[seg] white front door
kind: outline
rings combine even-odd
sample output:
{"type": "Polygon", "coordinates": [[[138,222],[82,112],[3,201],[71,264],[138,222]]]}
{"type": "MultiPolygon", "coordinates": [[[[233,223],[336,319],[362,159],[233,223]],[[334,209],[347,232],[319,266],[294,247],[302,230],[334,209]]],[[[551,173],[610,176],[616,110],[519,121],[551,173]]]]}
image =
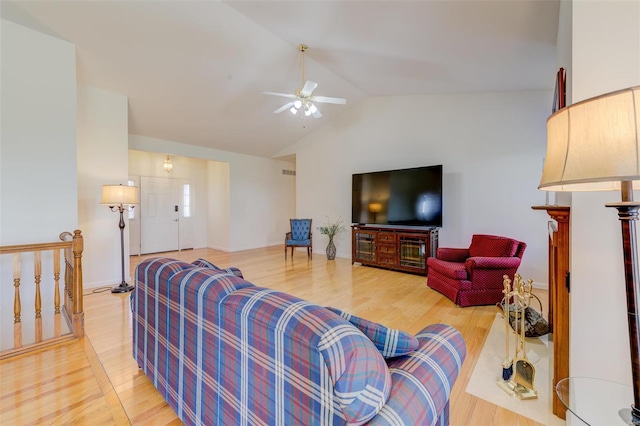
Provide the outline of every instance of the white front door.
{"type": "Polygon", "coordinates": [[[140,182],[140,198],[141,250],[142,254],[169,251],[179,250],[179,239],[180,213],[178,209],[179,203],[179,188],[174,179],[142,176],[140,182]]]}

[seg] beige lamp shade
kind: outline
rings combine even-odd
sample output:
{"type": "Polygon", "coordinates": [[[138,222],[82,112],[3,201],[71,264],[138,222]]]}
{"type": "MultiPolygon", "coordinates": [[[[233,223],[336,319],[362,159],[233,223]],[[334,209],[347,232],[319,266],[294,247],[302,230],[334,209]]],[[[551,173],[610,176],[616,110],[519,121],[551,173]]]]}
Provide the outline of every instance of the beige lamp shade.
{"type": "Polygon", "coordinates": [[[635,189],[640,189],[640,85],[596,97],[566,107],[553,114],[547,121],[547,151],[539,189],[551,191],[583,191],[620,190],[620,181],[632,181],[635,189]]]}
{"type": "Polygon", "coordinates": [[[100,204],[109,205],[131,205],[138,204],[138,188],[135,186],[128,186],[119,184],[121,185],[102,185],[102,196],[100,204]]]}
{"type": "Polygon", "coordinates": [[[373,213],[378,213],[382,211],[382,207],[381,203],[370,203],[368,207],[369,211],[373,213]]]}

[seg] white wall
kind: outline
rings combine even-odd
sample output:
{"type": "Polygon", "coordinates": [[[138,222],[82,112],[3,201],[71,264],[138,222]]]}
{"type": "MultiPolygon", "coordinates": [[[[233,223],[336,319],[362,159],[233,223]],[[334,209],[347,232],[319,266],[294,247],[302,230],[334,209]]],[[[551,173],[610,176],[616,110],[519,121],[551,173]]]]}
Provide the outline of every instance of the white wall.
{"type": "MultiPolygon", "coordinates": [[[[339,117],[299,142],[295,148],[297,159],[297,214],[301,217],[312,217],[314,221],[314,251],[324,253],[327,238],[319,234],[315,228],[325,222],[327,216],[333,219],[341,217],[348,225],[351,221],[351,177],[352,173],[442,164],[444,173],[443,204],[444,214],[439,246],[468,247],[473,233],[490,233],[514,237],[528,243],[520,271],[524,278],[532,278],[537,285],[547,286],[547,218],[545,212],[533,211],[530,206],[544,204],[545,194],[537,190],[541,174],[546,143],[545,121],[551,110],[552,92],[519,92],[428,96],[371,98],[351,108],[339,117]]],[[[336,238],[338,256],[349,258],[351,254],[350,230],[336,238]]]]}
{"type": "MultiPolygon", "coordinates": [[[[1,98],[2,112],[0,128],[0,245],[8,245],[59,241],[59,233],[78,229],[77,195],[75,47],[71,44],[1,19],[1,98]]],[[[32,256],[22,255],[24,274],[21,288],[23,315],[24,342],[33,341],[34,297],[33,272],[32,256]]],[[[12,346],[13,297],[1,297],[0,316],[1,348],[12,346]]],[[[43,255],[42,299],[44,316],[53,312],[53,286],[43,284],[48,280],[53,283],[51,251],[43,255]]],[[[13,295],[11,256],[1,256],[0,261],[0,290],[3,295],[13,295]]],[[[53,335],[46,324],[45,337],[53,335]]]]}
{"type": "Polygon", "coordinates": [[[295,176],[282,174],[283,169],[292,170],[291,163],[246,155],[236,161],[231,161],[229,165],[230,171],[230,244],[234,251],[283,244],[285,235],[290,229],[289,219],[295,216],[295,176]]]}
{"type": "MultiPolygon", "coordinates": [[[[597,377],[631,385],[631,371],[626,310],[621,231],[616,210],[604,207],[605,203],[620,201],[620,194],[615,192],[591,193],[577,193],[572,194],[571,227],[571,271],[572,275],[571,312],[570,376],[597,377]]],[[[640,84],[640,3],[623,1],[597,2],[574,1],[573,5],[572,24],[572,53],[573,71],[570,77],[573,81],[573,103],[601,94],[640,84]]]]}
{"type": "Polygon", "coordinates": [[[71,44],[31,30],[2,19],[1,26],[1,45],[2,53],[1,86],[2,120],[0,137],[1,162],[0,166],[2,211],[2,221],[0,225],[0,244],[5,245],[41,242],[58,240],[58,235],[64,231],[73,231],[78,225],[77,209],[76,116],[75,47],[71,44]]]}
{"type": "Polygon", "coordinates": [[[219,247],[220,241],[208,241],[208,246],[228,251],[236,251],[282,244],[285,232],[289,229],[289,218],[295,216],[295,197],[294,193],[295,183],[292,176],[282,174],[283,169],[292,170],[292,164],[288,162],[212,149],[137,135],[129,135],[129,148],[136,150],[170,154],[229,163],[229,223],[221,226],[229,226],[228,247],[219,247]]]}
{"type": "Polygon", "coordinates": [[[215,249],[226,250],[230,247],[230,182],[229,163],[209,161],[207,165],[207,230],[208,246],[215,249]]]}
{"type": "MultiPolygon", "coordinates": [[[[78,205],[79,225],[85,237],[83,260],[83,281],[85,289],[107,285],[118,285],[121,281],[121,257],[119,221],[119,213],[110,211],[108,206],[100,205],[102,184],[127,184],[128,128],[128,110],[127,97],[95,88],[84,86],[78,86],[78,205]]],[[[131,282],[128,257],[129,251],[127,242],[129,233],[127,218],[125,213],[125,268],[124,272],[126,281],[131,282]]]]}

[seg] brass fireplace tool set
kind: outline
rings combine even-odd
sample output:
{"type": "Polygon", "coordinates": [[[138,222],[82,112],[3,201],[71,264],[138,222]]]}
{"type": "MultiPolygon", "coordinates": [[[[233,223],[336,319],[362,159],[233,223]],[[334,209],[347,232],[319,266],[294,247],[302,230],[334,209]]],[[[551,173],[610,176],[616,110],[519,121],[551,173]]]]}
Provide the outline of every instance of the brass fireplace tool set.
{"type": "Polygon", "coordinates": [[[502,303],[498,305],[505,320],[505,332],[506,352],[505,359],[502,364],[502,377],[498,378],[496,384],[510,396],[514,396],[520,399],[537,399],[538,395],[534,387],[535,370],[533,365],[528,361],[525,348],[525,312],[531,301],[532,280],[530,279],[524,282],[519,274],[514,274],[513,287],[508,276],[504,276],[504,297],[502,303]],[[510,355],[510,318],[514,318],[514,352],[510,355]]]}

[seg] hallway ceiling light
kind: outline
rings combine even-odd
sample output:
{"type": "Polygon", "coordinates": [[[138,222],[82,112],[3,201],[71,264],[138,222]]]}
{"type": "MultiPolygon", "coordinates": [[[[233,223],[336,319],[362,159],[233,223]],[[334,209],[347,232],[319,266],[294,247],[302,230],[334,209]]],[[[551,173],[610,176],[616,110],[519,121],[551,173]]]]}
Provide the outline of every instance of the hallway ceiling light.
{"type": "Polygon", "coordinates": [[[167,157],[163,164],[163,169],[168,173],[170,173],[172,171],[173,167],[173,165],[169,156],[167,154],[167,157]]]}

